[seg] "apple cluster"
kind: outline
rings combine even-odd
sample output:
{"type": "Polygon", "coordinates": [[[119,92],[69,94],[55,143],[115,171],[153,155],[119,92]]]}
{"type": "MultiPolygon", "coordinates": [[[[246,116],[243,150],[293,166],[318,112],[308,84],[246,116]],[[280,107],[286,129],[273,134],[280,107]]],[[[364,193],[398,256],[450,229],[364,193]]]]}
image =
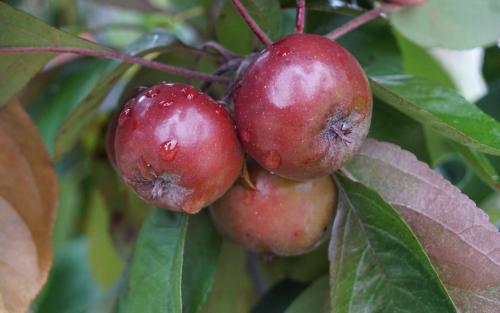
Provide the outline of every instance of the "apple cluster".
{"type": "Polygon", "coordinates": [[[125,182],[145,201],[160,208],[194,214],[208,206],[217,228],[229,238],[253,251],[273,253],[279,255],[297,255],[313,249],[324,237],[335,212],[336,202],[336,188],[330,176],[355,154],[368,133],[372,109],[372,96],[365,74],[353,56],[337,43],[321,36],[306,34],[294,34],[277,41],[259,54],[238,80],[232,91],[234,117],[219,103],[192,86],[176,83],[160,83],[144,90],[125,104],[111,125],[107,145],[110,160],[125,182]],[[245,160],[245,153],[248,157],[248,174],[245,179],[239,179],[245,160]]]}

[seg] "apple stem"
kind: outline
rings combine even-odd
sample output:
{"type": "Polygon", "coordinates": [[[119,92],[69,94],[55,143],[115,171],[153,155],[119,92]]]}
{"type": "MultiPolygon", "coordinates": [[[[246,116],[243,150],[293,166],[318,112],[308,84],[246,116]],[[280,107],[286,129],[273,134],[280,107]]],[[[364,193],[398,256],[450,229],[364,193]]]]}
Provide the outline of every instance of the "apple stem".
{"type": "Polygon", "coordinates": [[[219,76],[215,76],[207,73],[195,71],[175,66],[148,60],[142,58],[121,53],[114,50],[97,50],[69,47],[18,47],[14,48],[0,48],[0,54],[29,54],[52,53],[70,53],[80,55],[120,60],[127,63],[137,64],[171,74],[202,80],[210,81],[214,83],[228,84],[232,81],[228,78],[219,76]]]}
{"type": "Polygon", "coordinates": [[[269,38],[264,32],[250,15],[246,9],[240,1],[241,0],[232,0],[232,2],[235,7],[247,24],[257,37],[266,47],[271,46],[272,42],[269,38]]]}
{"type": "Polygon", "coordinates": [[[239,58],[240,57],[238,54],[234,53],[219,43],[214,41],[208,41],[204,43],[203,44],[201,48],[203,50],[209,49],[210,48],[214,50],[219,54],[227,61],[235,58],[239,58]]]}
{"type": "Polygon", "coordinates": [[[373,9],[365,13],[358,16],[342,26],[324,36],[329,39],[334,41],[338,39],[338,38],[355,29],[375,19],[384,13],[390,12],[399,7],[391,4],[390,4],[385,4],[381,6],[373,9]]]}
{"type": "MultiPolygon", "coordinates": [[[[223,75],[223,74],[232,69],[239,67],[239,66],[243,60],[244,59],[240,57],[236,57],[229,60],[225,63],[220,66],[212,72],[212,75],[217,76],[223,75]]],[[[212,84],[213,82],[209,81],[207,81],[201,86],[200,90],[205,92],[212,84]]]]}
{"type": "Polygon", "coordinates": [[[297,0],[296,11],[296,33],[300,33],[299,34],[303,33],[304,29],[305,21],[305,0],[297,0]]]}

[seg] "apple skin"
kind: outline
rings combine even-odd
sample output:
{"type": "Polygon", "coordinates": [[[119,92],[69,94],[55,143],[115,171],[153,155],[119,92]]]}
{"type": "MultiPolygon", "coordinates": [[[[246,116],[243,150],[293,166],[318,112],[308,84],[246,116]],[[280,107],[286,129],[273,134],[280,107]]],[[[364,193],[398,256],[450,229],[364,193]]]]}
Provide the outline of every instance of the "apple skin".
{"type": "Polygon", "coordinates": [[[286,256],[299,255],[307,252],[318,246],[327,233],[336,209],[337,197],[337,190],[330,176],[299,182],[291,180],[272,174],[255,163],[249,167],[249,175],[256,188],[254,190],[241,181],[237,182],[227,193],[210,207],[210,211],[215,224],[221,233],[231,240],[242,245],[251,251],[286,256]]]}
{"type": "Polygon", "coordinates": [[[111,162],[115,164],[126,183],[142,198],[150,204],[169,210],[196,213],[213,202],[225,193],[239,176],[244,158],[232,121],[225,109],[205,94],[193,87],[182,84],[159,83],[144,91],[126,103],[118,117],[114,134],[114,149],[109,149],[111,162]]]}
{"type": "Polygon", "coordinates": [[[232,96],[235,108],[235,120],[241,142],[246,152],[261,165],[272,172],[291,179],[302,180],[328,175],[338,169],[355,154],[366,137],[370,125],[372,109],[372,95],[366,76],[357,61],[348,51],[338,44],[321,36],[308,34],[295,34],[286,37],[270,46],[261,53],[249,67],[237,84],[232,96]]]}

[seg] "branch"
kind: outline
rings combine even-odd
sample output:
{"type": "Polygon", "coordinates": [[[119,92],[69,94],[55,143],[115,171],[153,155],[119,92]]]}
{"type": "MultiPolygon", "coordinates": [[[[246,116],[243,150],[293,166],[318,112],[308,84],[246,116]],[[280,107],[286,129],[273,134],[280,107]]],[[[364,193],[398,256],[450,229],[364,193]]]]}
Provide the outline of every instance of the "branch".
{"type": "Polygon", "coordinates": [[[228,84],[230,83],[230,79],[224,77],[216,76],[175,66],[164,64],[159,62],[151,61],[138,57],[125,54],[112,50],[99,51],[90,49],[67,47],[22,47],[18,48],[0,48],[0,54],[26,54],[49,53],[71,53],[79,55],[90,56],[102,58],[115,59],[123,61],[123,62],[137,64],[164,72],[186,77],[209,81],[215,83],[228,84]]]}
{"type": "Polygon", "coordinates": [[[239,13],[248,25],[250,28],[258,38],[266,47],[271,45],[273,43],[272,42],[269,38],[264,32],[250,15],[246,9],[240,1],[241,0],[232,0],[232,2],[235,7],[239,13]]]}
{"type": "Polygon", "coordinates": [[[304,29],[305,21],[305,0],[297,0],[296,11],[296,33],[303,33],[304,29]]]}
{"type": "Polygon", "coordinates": [[[214,49],[216,51],[227,61],[235,58],[240,57],[240,56],[234,53],[226,48],[222,45],[217,42],[213,41],[208,41],[204,43],[203,44],[201,48],[203,50],[210,48],[214,49]]]}
{"type": "MultiPolygon", "coordinates": [[[[218,76],[225,74],[228,71],[238,67],[241,63],[243,60],[243,58],[234,58],[223,64],[216,69],[211,75],[218,76]]],[[[204,92],[212,85],[212,82],[208,81],[207,81],[201,86],[200,90],[204,92]]]]}
{"type": "Polygon", "coordinates": [[[340,37],[353,30],[375,19],[384,13],[390,12],[397,8],[397,6],[389,4],[385,4],[373,9],[363,14],[358,16],[342,26],[334,30],[325,36],[325,37],[330,39],[334,41],[340,37]]]}

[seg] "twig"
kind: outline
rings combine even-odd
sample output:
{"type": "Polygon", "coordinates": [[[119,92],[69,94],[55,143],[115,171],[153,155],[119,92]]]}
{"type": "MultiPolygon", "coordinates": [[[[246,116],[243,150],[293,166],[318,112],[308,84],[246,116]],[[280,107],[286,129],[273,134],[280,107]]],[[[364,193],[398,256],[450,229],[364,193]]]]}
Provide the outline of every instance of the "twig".
{"type": "MultiPolygon", "coordinates": [[[[238,67],[243,60],[243,58],[234,58],[218,67],[213,73],[212,71],[212,75],[217,76],[219,76],[225,73],[230,70],[238,67]]],[[[205,91],[211,86],[213,82],[207,81],[201,86],[200,91],[205,91]]]]}
{"type": "Polygon", "coordinates": [[[335,30],[324,36],[332,40],[336,40],[340,37],[353,30],[378,17],[382,14],[393,10],[397,8],[397,6],[389,4],[385,4],[373,9],[353,19],[347,23],[340,27],[335,30]]]}
{"type": "Polygon", "coordinates": [[[208,48],[214,49],[218,53],[224,58],[227,60],[230,60],[234,58],[241,57],[226,48],[222,45],[217,42],[213,41],[208,41],[204,43],[203,44],[201,48],[202,49],[204,50],[208,48]]]}
{"type": "Polygon", "coordinates": [[[296,33],[303,33],[304,29],[305,21],[305,0],[297,0],[296,9],[296,33]]]}
{"type": "Polygon", "coordinates": [[[175,66],[164,64],[159,62],[151,61],[142,58],[124,54],[114,50],[97,50],[69,47],[24,47],[20,48],[0,48],[0,54],[18,54],[55,53],[73,53],[78,55],[82,55],[112,59],[117,59],[129,63],[137,64],[165,72],[181,76],[194,78],[202,80],[210,81],[214,83],[228,84],[230,83],[230,79],[224,77],[211,75],[211,74],[195,71],[175,66]]]}
{"type": "Polygon", "coordinates": [[[232,0],[232,2],[235,7],[239,13],[248,25],[250,28],[258,38],[266,47],[271,45],[273,43],[272,42],[269,38],[264,32],[250,15],[246,9],[240,1],[241,0],[232,0]]]}

